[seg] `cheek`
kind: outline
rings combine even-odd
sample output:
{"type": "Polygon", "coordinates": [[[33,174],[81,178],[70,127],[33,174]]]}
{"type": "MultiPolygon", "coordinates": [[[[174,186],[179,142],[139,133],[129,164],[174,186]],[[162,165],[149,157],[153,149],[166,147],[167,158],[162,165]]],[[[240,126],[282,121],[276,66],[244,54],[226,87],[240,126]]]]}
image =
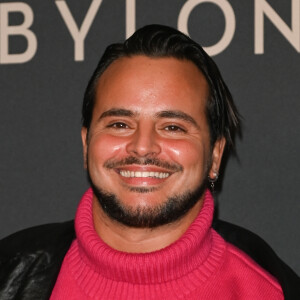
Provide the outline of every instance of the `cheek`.
{"type": "Polygon", "coordinates": [[[122,153],[126,146],[126,141],[123,139],[109,135],[101,135],[93,137],[90,141],[88,154],[90,160],[92,157],[97,159],[97,161],[101,161],[105,162],[108,159],[119,156],[122,153]]]}
{"type": "Polygon", "coordinates": [[[174,140],[173,141],[169,141],[166,143],[164,148],[166,153],[168,154],[170,158],[180,164],[185,168],[193,167],[197,167],[199,163],[203,164],[203,161],[205,154],[204,148],[201,142],[196,141],[174,140]]]}

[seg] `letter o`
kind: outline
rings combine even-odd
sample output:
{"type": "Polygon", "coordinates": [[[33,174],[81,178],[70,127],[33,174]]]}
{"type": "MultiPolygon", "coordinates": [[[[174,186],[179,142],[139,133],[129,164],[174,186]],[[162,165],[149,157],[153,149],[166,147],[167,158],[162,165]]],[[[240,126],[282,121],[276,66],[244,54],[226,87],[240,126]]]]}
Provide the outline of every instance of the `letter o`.
{"type": "Polygon", "coordinates": [[[198,5],[202,3],[209,2],[219,6],[223,13],[225,18],[225,28],[224,33],[221,39],[215,45],[207,47],[203,47],[206,52],[211,56],[216,55],[222,52],[230,43],[234,35],[236,23],[235,22],[235,15],[231,5],[227,0],[188,0],[183,6],[179,14],[178,18],[178,22],[177,26],[179,30],[188,35],[189,35],[188,30],[188,22],[189,16],[192,10],[198,5]]]}

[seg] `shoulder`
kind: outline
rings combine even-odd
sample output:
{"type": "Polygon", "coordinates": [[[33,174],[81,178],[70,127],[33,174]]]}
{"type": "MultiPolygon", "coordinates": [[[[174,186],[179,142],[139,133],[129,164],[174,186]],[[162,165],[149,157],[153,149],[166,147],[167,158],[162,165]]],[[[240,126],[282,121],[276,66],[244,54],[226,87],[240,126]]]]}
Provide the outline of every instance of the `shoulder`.
{"type": "Polygon", "coordinates": [[[69,221],[62,223],[56,223],[41,225],[29,228],[19,231],[0,240],[0,259],[10,257],[19,253],[30,253],[35,251],[57,249],[57,245],[62,245],[73,239],[75,235],[74,229],[74,225],[73,221],[69,221]]]}
{"type": "Polygon", "coordinates": [[[283,291],[280,285],[276,279],[269,272],[264,269],[259,265],[250,257],[244,252],[230,243],[227,243],[227,268],[236,270],[234,276],[239,276],[239,281],[248,286],[252,285],[251,291],[254,296],[259,294],[263,296],[263,298],[269,297],[269,299],[272,294],[272,299],[281,299],[283,291]]]}
{"type": "Polygon", "coordinates": [[[251,271],[256,273],[258,277],[264,278],[273,285],[274,283],[271,276],[266,276],[265,270],[277,279],[281,286],[285,297],[285,299],[300,299],[300,278],[278,257],[274,251],[264,240],[254,233],[243,228],[220,220],[216,220],[213,225],[214,229],[229,243],[228,250],[232,256],[251,271]],[[243,255],[243,251],[246,255],[243,255]]]}
{"type": "Polygon", "coordinates": [[[0,241],[0,299],[15,299],[15,293],[17,293],[26,299],[46,299],[53,287],[63,259],[71,243],[75,236],[73,221],[62,223],[47,224],[26,229],[13,234],[5,238],[0,241]]]}

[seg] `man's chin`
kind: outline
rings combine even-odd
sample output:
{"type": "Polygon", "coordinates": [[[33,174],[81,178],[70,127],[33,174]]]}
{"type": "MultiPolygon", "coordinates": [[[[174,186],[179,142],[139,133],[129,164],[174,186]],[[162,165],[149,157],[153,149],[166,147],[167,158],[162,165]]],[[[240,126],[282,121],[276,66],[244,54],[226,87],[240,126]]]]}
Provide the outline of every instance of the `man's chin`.
{"type": "Polygon", "coordinates": [[[108,217],[128,227],[143,228],[153,228],[175,222],[180,219],[189,212],[202,197],[206,187],[206,182],[204,182],[192,191],[186,191],[181,194],[177,194],[169,197],[163,202],[157,203],[160,199],[155,198],[147,204],[147,199],[141,199],[151,195],[145,195],[155,191],[155,187],[130,187],[128,193],[124,199],[120,194],[120,199],[113,193],[104,190],[94,184],[88,174],[88,179],[95,195],[98,200],[101,207],[108,217]],[[139,199],[133,199],[137,196],[138,193],[141,198],[139,199]],[[124,203],[121,199],[127,200],[128,204],[124,203]],[[132,192],[132,201],[130,198],[132,192]],[[136,200],[137,204],[133,205],[136,200]]]}

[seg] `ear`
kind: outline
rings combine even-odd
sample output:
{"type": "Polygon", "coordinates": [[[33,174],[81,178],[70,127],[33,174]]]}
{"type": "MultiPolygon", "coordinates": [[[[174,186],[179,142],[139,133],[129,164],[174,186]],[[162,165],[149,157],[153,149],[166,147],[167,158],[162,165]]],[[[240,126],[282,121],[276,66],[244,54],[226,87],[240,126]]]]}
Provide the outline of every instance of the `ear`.
{"type": "Polygon", "coordinates": [[[215,179],[218,176],[222,158],[226,143],[226,141],[224,137],[222,137],[215,142],[212,153],[212,161],[211,168],[209,172],[209,176],[211,179],[215,179]]]}
{"type": "Polygon", "coordinates": [[[86,127],[82,127],[81,131],[81,135],[83,150],[84,167],[86,170],[87,168],[87,133],[88,131],[86,127]]]}

